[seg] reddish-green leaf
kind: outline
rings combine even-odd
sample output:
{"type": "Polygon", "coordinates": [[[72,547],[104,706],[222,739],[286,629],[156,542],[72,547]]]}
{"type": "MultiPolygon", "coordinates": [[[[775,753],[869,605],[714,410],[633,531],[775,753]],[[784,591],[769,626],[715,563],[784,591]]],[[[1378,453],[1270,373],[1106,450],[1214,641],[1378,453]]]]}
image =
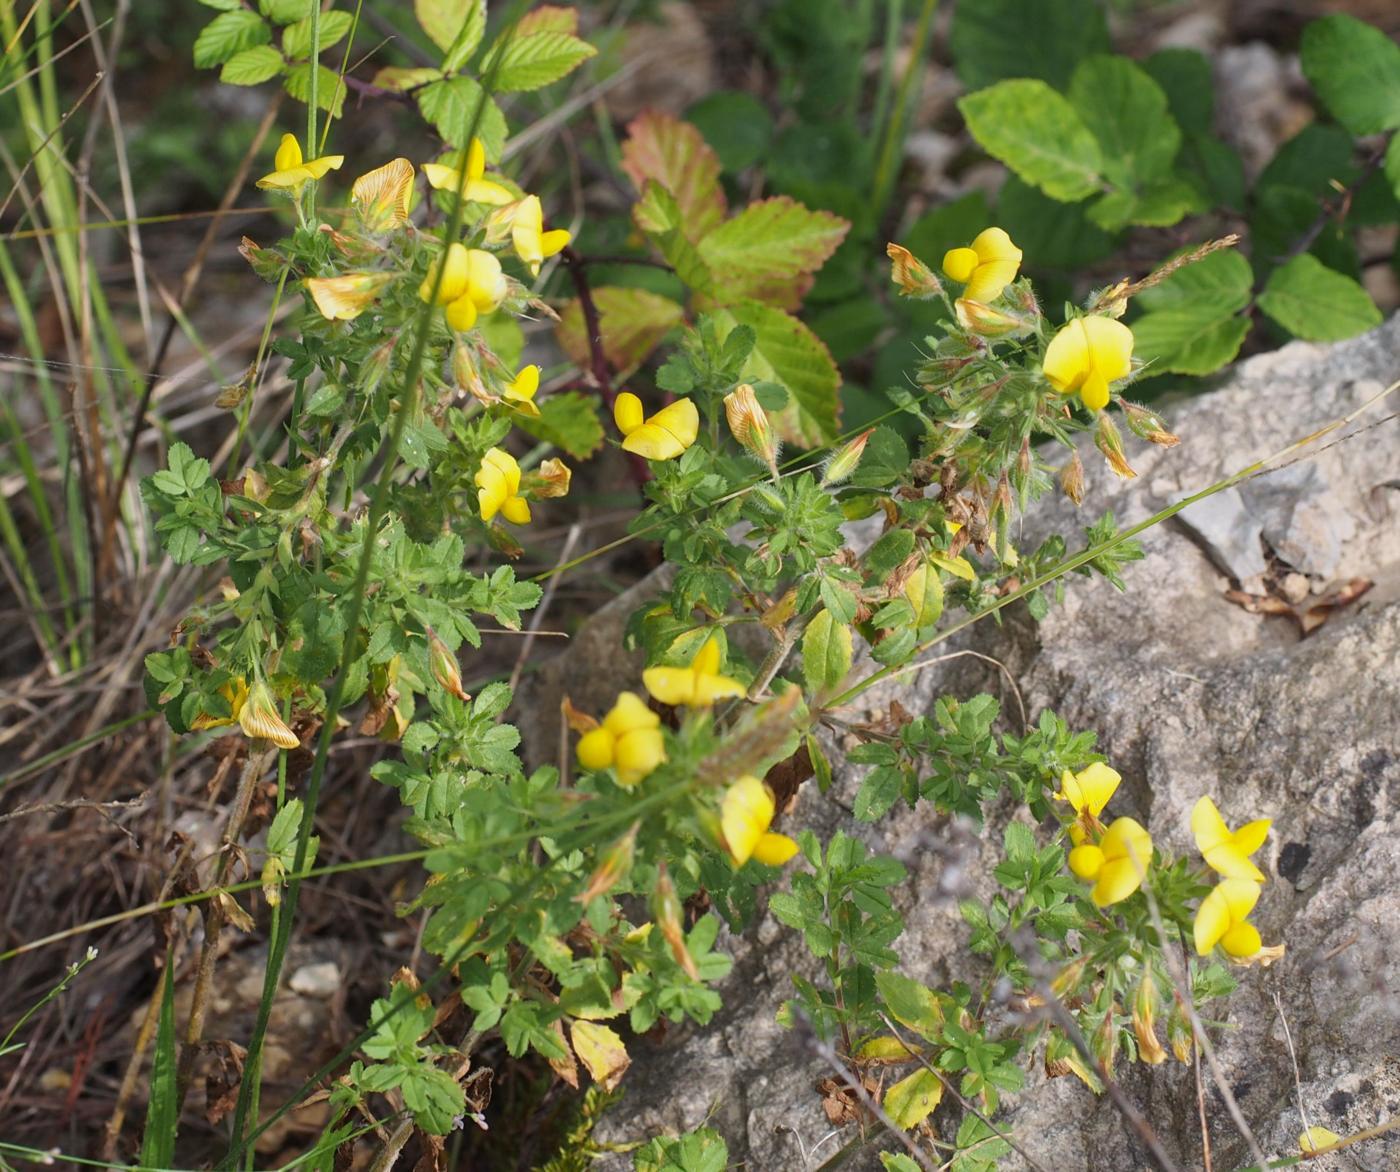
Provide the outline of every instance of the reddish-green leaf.
{"type": "Polygon", "coordinates": [[[749,298],[795,310],[812,282],[812,275],[828,259],[847,234],[850,223],[827,211],[814,211],[783,195],[754,203],[704,237],[697,246],[713,277],[712,297],[719,303],[749,298]]]}
{"type": "MultiPolygon", "coordinates": [[[[640,288],[602,286],[591,291],[599,313],[604,353],[612,370],[624,377],[642,363],[666,334],[682,320],[683,308],[674,301],[640,288]]],[[[573,361],[583,367],[589,366],[590,356],[580,303],[575,299],[564,306],[557,332],[560,343],[573,361]]]]}
{"type": "Polygon", "coordinates": [[[647,180],[654,180],[674,196],[681,213],[684,232],[693,241],[699,240],[723,222],[727,204],[720,185],[721,163],[695,127],[668,114],[647,111],[629,124],[627,140],[622,144],[622,166],[640,193],[645,190],[647,180]]]}

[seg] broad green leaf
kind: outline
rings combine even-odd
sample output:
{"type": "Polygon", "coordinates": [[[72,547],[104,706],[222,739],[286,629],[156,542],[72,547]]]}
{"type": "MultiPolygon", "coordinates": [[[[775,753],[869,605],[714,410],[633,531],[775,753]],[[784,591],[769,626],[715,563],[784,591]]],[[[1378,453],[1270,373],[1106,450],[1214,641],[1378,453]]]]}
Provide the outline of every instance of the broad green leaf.
{"type": "Polygon", "coordinates": [[[641,230],[648,234],[681,280],[694,292],[707,292],[712,284],[711,274],[686,229],[680,207],[672,193],[655,180],[648,180],[641,197],[633,206],[633,220],[641,230]]]}
{"type": "Polygon", "coordinates": [[[598,414],[595,397],[575,391],[569,391],[539,399],[537,405],[541,415],[534,417],[518,414],[513,417],[513,424],[537,438],[553,444],[577,459],[584,460],[603,445],[604,433],[598,414]]]}
{"type": "Polygon", "coordinates": [[[710,94],[691,107],[686,114],[686,120],[696,126],[717,154],[725,172],[734,174],[759,161],[765,154],[773,136],[773,120],[764,104],[746,91],[727,90],[710,94]]]}
{"type": "Polygon", "coordinates": [[[1382,316],[1374,301],[1359,283],[1327,267],[1310,253],[1295,257],[1272,272],[1258,300],[1260,309],[1296,337],[1314,341],[1334,341],[1353,336],[1380,324],[1382,316]]]}
{"type": "Polygon", "coordinates": [[[1180,269],[1159,283],[1137,295],[1136,304],[1151,310],[1196,308],[1219,313],[1233,313],[1243,308],[1249,302],[1253,276],[1249,261],[1234,249],[1222,249],[1180,269]]]}
{"type": "Polygon", "coordinates": [[[697,128],[668,114],[647,111],[628,125],[628,136],[622,145],[622,166],[640,194],[644,192],[647,180],[654,180],[674,197],[681,214],[684,233],[696,242],[722,222],[726,211],[726,202],[719,180],[721,169],[719,159],[705,141],[697,128]]]}
{"type": "Polygon", "coordinates": [[[591,1022],[575,1020],[570,1027],[571,1041],[579,1059],[595,1081],[606,1090],[613,1090],[621,1080],[631,1061],[621,1037],[611,1028],[591,1022]]]}
{"type": "Polygon", "coordinates": [[[1257,189],[1284,187],[1302,190],[1317,197],[1336,195],[1336,191],[1355,180],[1357,172],[1353,162],[1353,138],[1340,127],[1324,123],[1312,123],[1283,143],[1255,181],[1257,189]]]}
{"type": "Polygon", "coordinates": [[[402,1076],[398,1084],[405,1105],[413,1114],[415,1122],[431,1135],[447,1135],[453,1130],[454,1124],[465,1112],[466,1107],[464,1090],[448,1071],[438,1069],[425,1063],[401,1066],[402,1076]]]}
{"type": "Polygon", "coordinates": [[[492,78],[494,89],[499,92],[518,92],[538,89],[564,77],[584,61],[596,54],[596,49],[588,43],[566,33],[556,32],[542,32],[534,34],[510,36],[500,48],[493,48],[482,68],[482,76],[492,78]]]}
{"type": "Polygon", "coordinates": [[[790,309],[797,308],[811,283],[811,276],[831,255],[849,231],[850,223],[826,211],[812,211],[784,195],[749,204],[738,214],[701,238],[697,250],[712,274],[713,284],[710,296],[719,302],[749,298],[790,309]]]}
{"type": "MultiPolygon", "coordinates": [[[[319,50],[324,51],[336,44],[348,34],[354,22],[352,13],[332,10],[321,14],[319,25],[319,50]]],[[[309,17],[285,27],[282,38],[283,53],[294,59],[309,57],[312,46],[312,21],[309,17]]]]}
{"type": "Polygon", "coordinates": [[[277,23],[283,25],[304,19],[309,16],[314,0],[259,0],[259,7],[263,15],[277,23]]]}
{"type": "Polygon", "coordinates": [[[935,993],[919,982],[892,970],[883,970],[876,973],[875,979],[877,988],[888,1012],[893,1019],[926,1039],[933,1040],[939,1036],[944,1020],[944,1012],[935,993]]]}
{"type": "Polygon", "coordinates": [[[237,53],[261,44],[266,44],[271,38],[271,30],[257,14],[246,10],[223,12],[200,31],[193,46],[193,61],[196,68],[207,68],[224,63],[237,53]]]}
{"type": "Polygon", "coordinates": [[[1142,67],[1165,92],[1171,114],[1183,132],[1208,134],[1212,130],[1214,114],[1214,84],[1211,63],[1205,55],[1193,49],[1170,47],[1155,52],[1142,63],[1142,67]]]}
{"type": "Polygon", "coordinates": [[[1181,131],[1169,112],[1167,96],[1149,74],[1125,56],[1096,55],[1083,60],[1075,70],[1068,92],[1068,98],[1101,147],[1103,174],[1115,185],[1134,189],[1167,176],[1180,147],[1181,131]]]}
{"type": "Polygon", "coordinates": [[[831,691],[839,686],[850,670],[853,656],[853,640],[849,627],[836,621],[832,613],[823,607],[808,625],[801,642],[803,672],[809,691],[815,694],[831,691]]]}
{"type": "Polygon", "coordinates": [[[1378,29],[1345,14],[1334,14],[1312,23],[1304,30],[1300,50],[1301,67],[1323,103],[1336,119],[1355,135],[1366,135],[1400,127],[1400,46],[1378,29]]]}
{"type": "Polygon", "coordinates": [[[223,66],[220,73],[220,80],[229,84],[250,86],[259,84],[277,75],[282,71],[284,60],[282,54],[269,45],[261,45],[235,53],[223,66]]]}
{"type": "Polygon", "coordinates": [[[916,1126],[927,1118],[940,1103],[943,1091],[942,1083],[934,1072],[924,1068],[920,1068],[890,1087],[885,1094],[883,1104],[885,1112],[896,1125],[907,1130],[916,1126]]]}
{"type": "Polygon", "coordinates": [[[486,27],[485,0],[414,0],[414,11],[419,24],[432,42],[445,53],[455,48],[462,58],[458,65],[467,59],[479,44],[486,27]]]}
{"type": "Polygon", "coordinates": [[[959,77],[971,91],[1008,78],[1039,78],[1059,88],[1067,83],[1077,63],[1088,54],[1107,52],[1112,48],[1102,6],[1094,0],[966,0],[955,8],[950,37],[952,54],[959,77]]]}
{"type": "Polygon", "coordinates": [[[720,1134],[709,1128],[701,1128],[675,1137],[660,1137],[653,1139],[635,1152],[633,1158],[634,1172],[724,1172],[728,1165],[728,1149],[720,1134]]]}
{"type": "Polygon", "coordinates": [[[882,1164],[883,1172],[921,1172],[920,1167],[913,1159],[903,1153],[881,1152],[880,1157],[882,1164]]]}
{"type": "Polygon", "coordinates": [[[1149,364],[1147,374],[1172,373],[1191,375],[1204,375],[1214,372],[1234,359],[1250,327],[1249,318],[1242,316],[1218,316],[1210,312],[1184,307],[1151,312],[1132,322],[1135,357],[1149,364]]]}
{"type": "Polygon", "coordinates": [[[1071,103],[1041,80],[1014,78],[962,98],[958,104],[976,141],[1023,179],[1057,200],[1073,203],[1101,190],[1103,159],[1096,139],[1071,103]]]}
{"type": "Polygon", "coordinates": [[[446,141],[458,149],[467,147],[470,137],[480,138],[489,161],[499,160],[507,135],[507,127],[503,114],[475,80],[465,77],[455,77],[427,84],[418,92],[418,105],[423,116],[435,126],[446,141]]]}
{"type": "Polygon", "coordinates": [[[788,404],[773,416],[776,430],[785,440],[806,447],[818,447],[833,441],[838,433],[840,375],[827,349],[805,324],[782,310],[749,300],[716,311],[714,318],[720,323],[748,325],[755,331],[757,342],[744,367],[743,376],[749,382],[773,381],[782,384],[790,394],[788,404]]]}
{"type": "MultiPolygon", "coordinates": [[[[598,311],[604,353],[612,369],[623,379],[644,361],[667,334],[683,320],[685,310],[677,302],[644,289],[632,287],[601,286],[592,290],[593,301],[598,311]]],[[[575,298],[563,308],[556,331],[561,345],[578,366],[588,367],[591,357],[580,303],[575,298]]]]}
{"type": "Polygon", "coordinates": [[[577,8],[548,4],[543,4],[533,8],[521,17],[516,27],[517,36],[546,32],[558,32],[577,35],[579,25],[577,8]]]}
{"type": "Polygon", "coordinates": [[[387,66],[379,70],[370,81],[373,86],[395,92],[405,92],[441,79],[443,75],[441,70],[431,68],[387,66]]]}
{"type": "Polygon", "coordinates": [[[1123,190],[1110,192],[1093,203],[1087,210],[1088,219],[1107,231],[1115,232],[1129,225],[1165,227],[1178,223],[1184,216],[1204,209],[1205,205],[1197,188],[1185,180],[1169,177],[1150,182],[1141,191],[1123,190]]]}
{"type": "MultiPolygon", "coordinates": [[[[323,65],[317,64],[317,86],[316,103],[319,108],[328,112],[332,118],[340,118],[348,88],[337,72],[323,65]]],[[[304,103],[309,103],[311,98],[311,62],[303,62],[293,67],[286,75],[285,88],[290,96],[304,103]]]]}

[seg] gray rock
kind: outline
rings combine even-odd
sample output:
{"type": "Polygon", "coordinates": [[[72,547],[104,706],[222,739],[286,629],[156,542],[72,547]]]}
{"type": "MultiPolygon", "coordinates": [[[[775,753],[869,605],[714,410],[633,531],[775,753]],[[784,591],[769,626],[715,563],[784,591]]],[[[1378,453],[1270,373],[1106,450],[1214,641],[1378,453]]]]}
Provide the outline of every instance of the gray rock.
{"type": "MultiPolygon", "coordinates": [[[[1301,1117],[1343,1133],[1381,1124],[1400,1108],[1400,884],[1400,490],[1400,425],[1381,408],[1310,450],[1305,482],[1277,473],[1245,482],[1240,499],[1294,533],[1300,523],[1287,498],[1320,501],[1327,511],[1325,561],[1340,573],[1376,579],[1376,588],[1303,641],[1285,619],[1252,615],[1223,598],[1228,579],[1180,528],[1163,524],[1142,535],[1146,558],[1126,568],[1126,595],[1101,580],[1071,580],[1065,601],[1037,626],[1022,612],[975,628],[952,648],[972,648],[1004,665],[1031,716],[1050,706],[1076,727],[1093,729],[1125,781],[1113,809],[1140,818],[1169,852],[1190,851],[1188,813],[1199,795],[1212,794],[1231,823],[1264,815],[1275,821],[1261,864],[1271,875],[1256,916],[1266,942],[1286,942],[1287,956],[1267,970],[1245,970],[1214,1041],[1233,1093],[1267,1155],[1296,1154],[1301,1117]]],[[[829,1071],[773,1018],[797,972],[813,976],[817,967],[791,932],[768,919],[722,942],[737,962],[723,989],[725,1009],[707,1029],[674,1028],[660,1044],[637,1041],[622,1104],[604,1119],[597,1138],[617,1142],[709,1124],[725,1134],[732,1161],[760,1171],[815,1168],[857,1137],[852,1128],[833,1135],[812,1085],[829,1071]]],[[[1351,411],[1400,373],[1400,318],[1363,337],[1328,348],[1297,343],[1240,365],[1222,389],[1180,404],[1168,421],[1184,441],[1176,449],[1133,449],[1137,480],[1117,481],[1087,447],[1087,504],[1081,515],[1065,500],[1045,500],[1024,525],[1023,548],[1054,530],[1073,536],[1107,506],[1127,525],[1351,411]]],[[[980,977],[955,900],[967,890],[986,895],[1002,825],[980,836],[921,809],[898,809],[874,827],[853,823],[845,812],[863,771],[846,766],[829,796],[805,786],[784,828],[810,826],[824,837],[839,827],[908,862],[911,879],[898,896],[909,927],[897,945],[905,972],[935,986],[980,977]]],[[[1049,1080],[1036,1071],[999,1119],[1045,1167],[1113,1172],[1151,1166],[1107,1099],[1096,1099],[1072,1078],[1049,1080]]],[[[532,696],[596,694],[595,709],[619,687],[636,685],[636,667],[617,656],[617,633],[644,586],[596,615],[575,648],[543,674],[532,696]]],[[[1119,1066],[1119,1074],[1172,1156],[1186,1168],[1202,1166],[1194,1071],[1171,1061],[1157,1068],[1119,1066]]],[[[872,712],[896,698],[910,712],[927,711],[938,694],[1002,693],[1004,716],[1018,723],[1016,699],[1001,670],[965,657],[940,663],[871,691],[861,702],[872,712]]],[[[1247,1164],[1249,1154],[1207,1078],[1206,1108],[1217,1169],[1247,1164]]],[[[1377,1170],[1400,1167],[1400,1131],[1319,1162],[1318,1168],[1377,1170]]],[[[933,1118],[948,1136],[956,1125],[956,1108],[945,1104],[933,1118]]],[[[843,1166],[878,1167],[867,1150],[843,1166]]],[[[605,1172],[630,1167],[626,1157],[598,1163],[605,1172]]]]}

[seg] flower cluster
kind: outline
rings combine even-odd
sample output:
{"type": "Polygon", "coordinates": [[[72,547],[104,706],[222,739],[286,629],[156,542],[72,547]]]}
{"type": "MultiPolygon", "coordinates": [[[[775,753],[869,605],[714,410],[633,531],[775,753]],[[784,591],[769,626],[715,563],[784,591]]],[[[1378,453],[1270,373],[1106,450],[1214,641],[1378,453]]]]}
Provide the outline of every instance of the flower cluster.
{"type": "Polygon", "coordinates": [[[1076,774],[1066,771],[1062,774],[1061,787],[1053,796],[1070,804],[1077,817],[1068,830],[1074,844],[1067,861],[1074,875],[1094,885],[1090,896],[1098,907],[1104,907],[1128,898],[1141,886],[1153,855],[1153,845],[1149,832],[1131,817],[1119,817],[1105,829],[1098,817],[1121,782],[1121,776],[1105,764],[1097,762],[1076,774]]]}
{"type": "Polygon", "coordinates": [[[598,726],[584,733],[577,746],[578,761],[586,769],[595,771],[613,767],[619,784],[627,788],[634,787],[667,759],[659,718],[635,692],[624,691],[619,694],[613,707],[598,726]]]}
{"type": "Polygon", "coordinates": [[[1207,956],[1218,946],[1233,960],[1243,963],[1270,963],[1284,952],[1283,945],[1264,948],[1258,929],[1247,921],[1259,898],[1266,876],[1249,858],[1263,845],[1271,825],[1268,819],[1252,821],[1231,832],[1212,798],[1203,795],[1192,809],[1191,822],[1193,837],[1208,867],[1223,877],[1202,901],[1194,921],[1194,941],[1198,955],[1207,956]]]}

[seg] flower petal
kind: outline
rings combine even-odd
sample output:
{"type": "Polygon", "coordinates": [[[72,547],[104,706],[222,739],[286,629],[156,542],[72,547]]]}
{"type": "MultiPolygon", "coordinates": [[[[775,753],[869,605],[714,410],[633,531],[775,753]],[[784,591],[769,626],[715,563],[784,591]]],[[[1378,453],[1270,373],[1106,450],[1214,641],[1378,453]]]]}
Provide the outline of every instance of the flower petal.
{"type": "Polygon", "coordinates": [[[782,866],[795,856],[799,848],[796,841],[785,835],[774,833],[765,833],[759,839],[754,848],[752,857],[759,862],[769,866],[782,866]]]}
{"type": "Polygon", "coordinates": [[[775,809],[773,795],[760,779],[749,775],[741,778],[726,791],[721,808],[721,830],[727,846],[735,861],[741,865],[751,857],[771,822],[775,809]]]}
{"type": "Polygon", "coordinates": [[[581,766],[588,770],[598,770],[607,768],[613,764],[615,749],[615,737],[611,731],[603,727],[598,727],[584,734],[580,739],[576,748],[577,757],[581,766]]]}
{"type": "Polygon", "coordinates": [[[1193,922],[1194,942],[1198,955],[1208,956],[1231,926],[1229,907],[1218,885],[1203,898],[1193,922]]]}
{"type": "Polygon", "coordinates": [[[977,268],[963,293],[965,299],[986,305],[995,300],[1016,277],[1019,267],[1019,259],[983,261],[977,268]]]}
{"type": "Polygon", "coordinates": [[[1093,844],[1085,843],[1072,849],[1068,858],[1068,864],[1072,872],[1081,879],[1088,881],[1095,881],[1104,863],[1104,856],[1099,847],[1093,844]]]}
{"type": "Polygon", "coordinates": [[[620,432],[626,436],[644,424],[644,409],[640,398],[627,390],[618,394],[614,403],[614,420],[620,432]]]}
{"type": "Polygon", "coordinates": [[[663,733],[659,727],[635,729],[620,737],[616,745],[616,767],[619,783],[629,787],[638,783],[665,761],[666,757],[663,733]]]}
{"type": "Polygon", "coordinates": [[[624,450],[651,460],[663,460],[675,458],[684,452],[685,447],[671,432],[655,424],[648,422],[636,428],[627,435],[621,446],[624,450]]]}
{"type": "Polygon", "coordinates": [[[695,693],[696,674],[691,668],[663,667],[656,667],[643,670],[643,684],[650,695],[661,703],[677,706],[687,705],[691,703],[695,693]]]}
{"type": "Polygon", "coordinates": [[[604,718],[603,726],[618,736],[640,729],[660,727],[660,716],[649,708],[645,701],[634,692],[624,691],[619,693],[613,707],[604,718]]]}
{"type": "Polygon", "coordinates": [[[951,249],[945,253],[942,263],[943,272],[952,280],[960,282],[968,282],[975,272],[980,260],[975,250],[969,247],[951,249]]]}
{"type": "Polygon", "coordinates": [[[1226,954],[1233,958],[1242,959],[1252,957],[1262,949],[1262,940],[1258,931],[1252,924],[1243,921],[1230,927],[1221,939],[1220,944],[1226,954]]]}

